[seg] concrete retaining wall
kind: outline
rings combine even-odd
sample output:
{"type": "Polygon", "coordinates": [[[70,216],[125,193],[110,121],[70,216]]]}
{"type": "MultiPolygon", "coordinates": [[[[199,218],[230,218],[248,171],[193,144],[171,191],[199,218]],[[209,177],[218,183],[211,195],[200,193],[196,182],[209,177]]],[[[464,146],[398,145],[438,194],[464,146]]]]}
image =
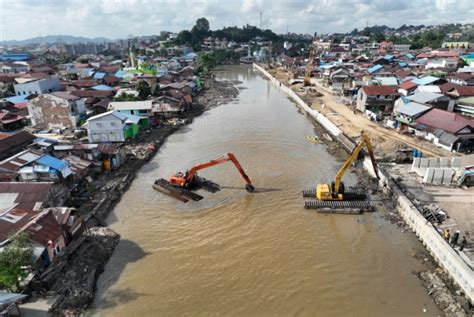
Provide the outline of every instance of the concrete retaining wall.
{"type": "Polygon", "coordinates": [[[342,131],[333,123],[328,119],[321,113],[316,110],[310,108],[295,92],[275,78],[263,68],[256,64],[253,64],[253,66],[265,75],[274,85],[278,87],[298,104],[302,108],[320,124],[329,132],[332,136],[337,137],[342,134],[342,131]]]}
{"type": "MultiPolygon", "coordinates": [[[[379,184],[383,187],[388,187],[393,193],[397,200],[397,206],[400,213],[403,218],[419,238],[438,263],[443,267],[466,294],[466,296],[473,304],[474,300],[474,273],[470,268],[450,246],[446,243],[442,237],[436,230],[420,213],[416,207],[397,186],[397,185],[390,181],[388,174],[380,167],[378,171],[380,177],[379,184]]],[[[293,91],[285,85],[281,83],[264,69],[258,65],[254,64],[252,65],[261,72],[275,85],[288,95],[302,108],[327,130],[331,134],[335,137],[346,147],[350,144],[349,152],[355,144],[355,143],[342,133],[342,131],[323,115],[319,112],[311,108],[293,91]],[[348,141],[348,144],[343,144],[348,141]]],[[[370,160],[366,158],[363,165],[370,175],[375,176],[370,160]]]]}

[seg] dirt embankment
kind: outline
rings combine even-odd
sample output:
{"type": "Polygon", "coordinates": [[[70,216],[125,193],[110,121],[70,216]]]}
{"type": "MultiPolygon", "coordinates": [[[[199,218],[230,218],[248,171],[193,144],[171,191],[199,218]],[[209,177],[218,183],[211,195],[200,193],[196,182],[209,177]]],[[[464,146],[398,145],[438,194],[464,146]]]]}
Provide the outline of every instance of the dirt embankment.
{"type": "Polygon", "coordinates": [[[169,135],[183,126],[192,122],[193,118],[212,108],[232,101],[238,96],[239,92],[234,82],[218,81],[212,78],[205,78],[203,82],[203,89],[194,100],[193,107],[176,121],[168,122],[144,132],[135,140],[125,145],[128,153],[126,163],[116,170],[108,174],[103,174],[75,194],[73,198],[77,208],[86,216],[88,229],[78,239],[73,242],[59,259],[49,267],[49,273],[44,276],[44,280],[38,280],[33,283],[33,291],[38,294],[58,297],[52,308],[53,316],[81,316],[92,302],[96,291],[95,286],[97,281],[120,238],[118,234],[105,227],[97,227],[97,225],[106,226],[105,220],[130,185],[139,169],[150,160],[169,135]],[[149,144],[154,144],[154,151],[149,150],[149,144]]]}
{"type": "Polygon", "coordinates": [[[414,148],[420,149],[426,156],[445,156],[452,157],[452,153],[437,147],[423,139],[417,138],[407,135],[401,134],[395,131],[383,127],[376,123],[371,121],[356,111],[354,107],[345,105],[342,98],[331,93],[328,89],[316,86],[309,89],[304,87],[302,83],[297,83],[289,86],[288,81],[291,77],[289,73],[282,69],[272,69],[268,71],[276,78],[296,92],[309,105],[314,109],[322,113],[337,126],[348,136],[352,138],[360,135],[361,129],[368,132],[373,142],[380,160],[387,161],[393,161],[404,160],[409,152],[414,148]]]}

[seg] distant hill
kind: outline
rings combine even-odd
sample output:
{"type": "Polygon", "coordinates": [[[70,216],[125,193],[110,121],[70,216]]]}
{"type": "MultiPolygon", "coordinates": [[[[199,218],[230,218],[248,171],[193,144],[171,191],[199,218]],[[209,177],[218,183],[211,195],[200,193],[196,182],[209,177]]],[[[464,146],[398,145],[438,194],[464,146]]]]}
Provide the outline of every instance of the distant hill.
{"type": "Polygon", "coordinates": [[[96,43],[100,43],[112,41],[110,39],[102,37],[93,38],[89,38],[77,36],[65,35],[48,35],[46,36],[42,36],[24,40],[18,40],[0,41],[0,45],[10,46],[13,45],[20,45],[39,44],[46,43],[50,44],[59,43],[71,44],[91,42],[96,43]]]}

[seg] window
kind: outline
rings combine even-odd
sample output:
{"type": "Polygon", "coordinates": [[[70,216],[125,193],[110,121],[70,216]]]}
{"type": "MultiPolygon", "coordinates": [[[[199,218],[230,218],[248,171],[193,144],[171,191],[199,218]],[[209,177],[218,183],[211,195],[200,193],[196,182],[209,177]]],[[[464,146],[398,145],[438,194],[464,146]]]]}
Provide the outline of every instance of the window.
{"type": "Polygon", "coordinates": [[[114,127],[116,126],[116,122],[110,122],[110,124],[113,128],[114,127]]]}
{"type": "Polygon", "coordinates": [[[96,127],[101,128],[103,125],[101,122],[96,122],[96,127]]]}

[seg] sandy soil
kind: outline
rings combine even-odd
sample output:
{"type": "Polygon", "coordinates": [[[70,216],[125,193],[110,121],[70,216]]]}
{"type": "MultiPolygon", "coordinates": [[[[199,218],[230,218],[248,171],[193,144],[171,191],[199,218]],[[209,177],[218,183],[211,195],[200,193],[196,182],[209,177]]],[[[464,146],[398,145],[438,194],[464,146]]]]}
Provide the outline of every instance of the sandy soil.
{"type": "MultiPolygon", "coordinates": [[[[452,157],[454,154],[441,148],[436,147],[432,144],[424,140],[407,135],[403,135],[393,130],[386,129],[367,119],[360,113],[355,113],[351,107],[338,102],[337,97],[332,95],[322,87],[314,87],[324,95],[320,98],[316,94],[309,92],[305,94],[301,93],[303,84],[296,84],[290,87],[301,96],[301,98],[311,104],[314,109],[320,111],[339,127],[344,133],[350,137],[359,137],[361,130],[368,131],[370,135],[379,156],[388,157],[396,155],[397,151],[403,149],[411,149],[415,147],[421,150],[427,156],[437,156],[452,157]]],[[[287,72],[281,69],[273,69],[269,72],[284,83],[287,83],[290,76],[287,72]]]]}

